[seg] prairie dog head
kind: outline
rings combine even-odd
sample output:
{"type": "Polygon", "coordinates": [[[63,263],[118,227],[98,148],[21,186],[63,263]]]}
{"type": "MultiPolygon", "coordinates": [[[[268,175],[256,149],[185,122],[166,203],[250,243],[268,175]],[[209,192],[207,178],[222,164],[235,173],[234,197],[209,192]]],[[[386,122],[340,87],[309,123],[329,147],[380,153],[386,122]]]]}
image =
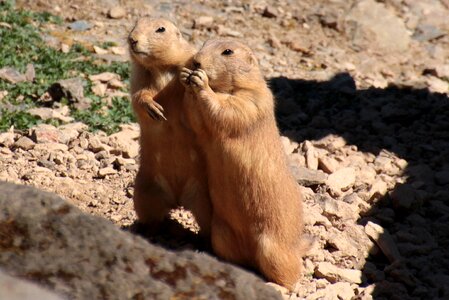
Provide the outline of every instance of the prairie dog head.
{"type": "Polygon", "coordinates": [[[192,63],[194,69],[201,69],[205,71],[209,79],[209,84],[214,91],[221,92],[228,92],[236,88],[250,88],[253,86],[260,86],[260,83],[264,81],[258,66],[257,60],[250,48],[238,41],[233,39],[218,39],[207,40],[200,51],[193,57],[192,63]]]}
{"type": "Polygon", "coordinates": [[[151,18],[145,17],[138,20],[135,26],[131,31],[128,37],[129,48],[132,59],[146,67],[150,68],[154,67],[158,68],[169,67],[175,65],[184,65],[187,56],[193,55],[192,48],[184,38],[178,28],[171,22],[162,18],[151,18]]]}

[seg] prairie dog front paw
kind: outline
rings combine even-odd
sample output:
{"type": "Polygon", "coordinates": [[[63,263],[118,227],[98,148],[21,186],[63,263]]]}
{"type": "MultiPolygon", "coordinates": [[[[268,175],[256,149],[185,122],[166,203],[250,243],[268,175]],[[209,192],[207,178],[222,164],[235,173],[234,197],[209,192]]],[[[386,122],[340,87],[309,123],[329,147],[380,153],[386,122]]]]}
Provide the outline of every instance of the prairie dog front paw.
{"type": "Polygon", "coordinates": [[[190,82],[192,87],[195,92],[200,92],[198,91],[203,90],[209,87],[208,81],[209,82],[206,72],[201,69],[196,69],[198,70],[193,71],[190,76],[190,82]]]}
{"type": "Polygon", "coordinates": [[[190,87],[190,78],[193,72],[193,71],[189,69],[184,67],[181,71],[179,77],[180,75],[180,80],[182,85],[187,88],[188,87],[190,87]]]}
{"type": "Polygon", "coordinates": [[[145,107],[145,109],[150,117],[154,118],[153,119],[158,121],[167,120],[163,113],[164,111],[163,107],[160,104],[153,100],[149,101],[147,101],[144,103],[145,107]]]}
{"type": "Polygon", "coordinates": [[[164,115],[164,109],[160,104],[156,102],[148,91],[142,90],[133,95],[133,102],[137,103],[140,108],[144,110],[147,114],[149,116],[153,119],[158,121],[167,120],[165,116],[164,115]]]}

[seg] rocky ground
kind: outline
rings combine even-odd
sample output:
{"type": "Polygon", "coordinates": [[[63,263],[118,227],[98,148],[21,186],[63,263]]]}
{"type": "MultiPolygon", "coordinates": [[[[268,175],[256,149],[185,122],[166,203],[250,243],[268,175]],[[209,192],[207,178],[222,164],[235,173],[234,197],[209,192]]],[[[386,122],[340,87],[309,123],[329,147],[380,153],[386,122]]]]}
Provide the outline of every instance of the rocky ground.
{"type": "MultiPolygon", "coordinates": [[[[64,18],[64,25],[49,25],[53,43],[63,51],[73,43],[91,44],[95,41],[114,41],[119,45],[109,49],[93,48],[98,56],[106,60],[126,60],[125,37],[136,17],[144,15],[167,15],[175,19],[185,35],[198,47],[210,36],[231,36],[244,39],[255,51],[263,71],[278,101],[277,114],[286,152],[290,157],[292,169],[305,195],[306,232],[315,237],[316,242],[305,260],[305,274],[298,292],[291,294],[278,287],[288,299],[444,299],[449,297],[449,252],[446,247],[449,243],[449,83],[449,2],[445,0],[403,1],[394,0],[332,1],[180,1],[172,3],[160,1],[50,1],[17,1],[17,5],[34,10],[47,10],[64,18]]],[[[112,135],[87,132],[84,123],[70,123],[60,127],[41,125],[26,132],[13,131],[0,133],[0,180],[30,185],[55,192],[87,212],[106,218],[126,229],[135,222],[135,215],[132,209],[133,180],[138,164],[138,128],[135,124],[123,125],[121,131],[112,135]]],[[[177,210],[171,216],[195,231],[195,225],[187,211],[177,210]]],[[[100,93],[108,97],[108,80],[91,78],[100,93]]]]}

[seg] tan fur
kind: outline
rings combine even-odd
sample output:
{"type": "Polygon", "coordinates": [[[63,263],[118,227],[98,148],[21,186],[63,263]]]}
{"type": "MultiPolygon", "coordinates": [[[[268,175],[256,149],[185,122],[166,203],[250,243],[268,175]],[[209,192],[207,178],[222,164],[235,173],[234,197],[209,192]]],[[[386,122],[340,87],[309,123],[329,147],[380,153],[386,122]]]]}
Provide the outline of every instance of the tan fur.
{"type": "Polygon", "coordinates": [[[274,115],[274,106],[272,94],[259,70],[256,59],[249,48],[234,40],[224,39],[207,41],[203,47],[194,57],[197,70],[182,69],[181,79],[187,88],[184,104],[189,121],[207,158],[209,185],[213,209],[211,234],[212,246],[217,255],[232,262],[257,268],[268,279],[292,289],[300,276],[302,262],[301,257],[304,252],[302,238],[303,225],[302,216],[302,198],[297,184],[288,169],[274,115]],[[232,49],[234,54],[228,55],[222,54],[225,49],[232,49]]]}
{"type": "Polygon", "coordinates": [[[207,187],[205,163],[201,156],[192,161],[192,153],[198,152],[194,143],[194,133],[186,125],[182,109],[182,101],[184,93],[184,88],[176,77],[180,68],[193,56],[196,50],[183,39],[178,29],[171,23],[164,19],[152,19],[144,18],[139,20],[129,36],[130,51],[132,59],[131,90],[133,107],[141,129],[140,146],[140,167],[136,177],[134,197],[134,205],[139,220],[154,227],[161,223],[171,209],[181,205],[192,211],[200,226],[200,232],[207,236],[210,230],[210,201],[207,187]],[[164,27],[165,32],[156,32],[160,27],[164,27]]]}

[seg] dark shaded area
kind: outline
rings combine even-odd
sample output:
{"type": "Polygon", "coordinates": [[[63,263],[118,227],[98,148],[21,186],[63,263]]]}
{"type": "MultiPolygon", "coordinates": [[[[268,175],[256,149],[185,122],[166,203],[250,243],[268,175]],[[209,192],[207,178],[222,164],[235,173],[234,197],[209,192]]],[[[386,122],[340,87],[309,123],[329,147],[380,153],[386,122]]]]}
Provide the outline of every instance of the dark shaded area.
{"type": "MultiPolygon", "coordinates": [[[[405,183],[397,184],[395,189],[381,198],[376,198],[369,211],[363,214],[357,223],[364,225],[369,221],[379,224],[390,232],[402,256],[400,261],[392,263],[381,253],[367,258],[367,263],[362,270],[365,276],[364,286],[376,283],[376,288],[373,293],[374,299],[449,299],[449,253],[446,249],[449,244],[449,98],[445,95],[405,86],[391,86],[385,89],[373,88],[358,91],[352,77],[344,72],[326,82],[287,79],[283,77],[270,79],[269,84],[277,100],[277,121],[282,132],[299,143],[305,140],[318,140],[330,134],[344,137],[348,144],[356,146],[358,150],[377,156],[381,153],[391,153],[409,162],[404,172],[408,178],[405,183]],[[411,206],[406,208],[395,205],[392,198],[396,192],[411,198],[411,206]],[[385,278],[373,276],[373,266],[385,274],[385,278]]],[[[175,221],[168,219],[157,230],[149,231],[147,227],[137,222],[123,229],[139,235],[151,242],[168,249],[179,250],[189,249],[213,254],[210,245],[175,221]]]]}
{"type": "Polygon", "coordinates": [[[121,229],[138,235],[150,242],[150,243],[158,245],[167,249],[179,251],[182,250],[193,250],[204,251],[213,254],[208,240],[206,240],[197,234],[182,226],[178,221],[168,218],[166,218],[158,227],[148,226],[136,220],[131,226],[122,226],[121,229]]]}
{"type": "Polygon", "coordinates": [[[209,254],[218,260],[225,263],[233,265],[257,276],[264,280],[263,275],[256,269],[246,266],[237,265],[216,256],[213,251],[209,238],[202,237],[199,235],[184,227],[176,220],[166,218],[160,225],[156,227],[143,224],[136,220],[134,223],[128,226],[122,226],[121,229],[137,235],[143,238],[152,244],[157,245],[169,250],[178,251],[188,250],[202,252],[209,254]]]}
{"type": "MultiPolygon", "coordinates": [[[[401,262],[391,265],[383,255],[369,257],[363,271],[367,275],[369,263],[374,263],[377,269],[385,272],[385,280],[380,279],[374,292],[374,299],[449,299],[449,252],[446,248],[449,244],[449,100],[446,95],[433,93],[426,89],[416,89],[405,86],[390,86],[384,89],[372,88],[358,91],[352,77],[345,72],[325,82],[294,80],[281,77],[270,79],[270,85],[278,101],[277,116],[278,123],[284,134],[300,143],[306,140],[318,140],[330,134],[334,134],[344,137],[348,144],[357,146],[358,150],[376,155],[385,150],[395,154],[408,162],[405,172],[408,178],[406,183],[396,185],[395,190],[375,202],[370,211],[361,217],[358,223],[364,225],[369,220],[381,225],[391,233],[403,258],[401,262]],[[408,208],[393,206],[391,194],[403,193],[405,189],[412,205],[408,208]],[[406,275],[397,269],[406,270],[406,275]]],[[[374,283],[372,279],[368,279],[364,284],[374,283]]]]}

